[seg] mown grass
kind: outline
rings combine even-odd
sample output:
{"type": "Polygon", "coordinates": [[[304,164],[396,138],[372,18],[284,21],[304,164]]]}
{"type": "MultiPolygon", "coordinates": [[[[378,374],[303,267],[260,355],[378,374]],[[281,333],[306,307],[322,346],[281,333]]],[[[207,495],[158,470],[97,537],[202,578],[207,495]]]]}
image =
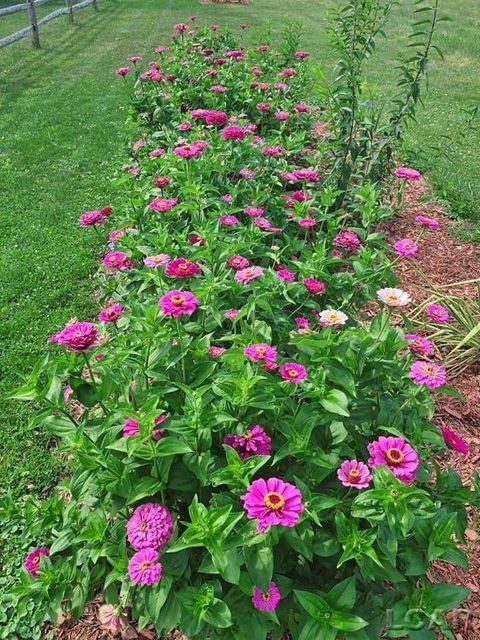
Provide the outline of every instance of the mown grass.
{"type": "MultiPolygon", "coordinates": [[[[216,22],[237,28],[241,21],[251,25],[245,37],[254,43],[268,30],[275,38],[292,18],[303,20],[305,34],[303,46],[311,51],[314,59],[330,70],[334,62],[326,46],[325,8],[337,4],[331,0],[252,0],[251,5],[201,5],[195,0],[98,0],[99,12],[87,8],[77,13],[75,26],[69,26],[64,16],[46,25],[41,32],[42,50],[32,51],[26,39],[0,51],[0,221],[2,249],[0,256],[0,335],[2,339],[2,395],[16,386],[47,347],[46,337],[74,315],[84,318],[94,315],[89,277],[102,250],[95,236],[77,227],[78,212],[115,201],[109,181],[123,146],[127,85],[114,75],[114,68],[124,62],[126,55],[136,53],[149,58],[154,46],[166,41],[171,24],[196,13],[198,23],[216,22]]],[[[452,14],[456,22],[443,24],[437,38],[446,55],[446,63],[434,66],[431,75],[431,89],[426,99],[427,110],[419,114],[418,126],[408,134],[409,147],[429,173],[440,194],[449,199],[453,213],[479,221],[480,171],[480,134],[477,129],[460,142],[457,137],[465,117],[462,110],[471,108],[480,94],[480,58],[477,47],[480,11],[477,0],[444,0],[445,12],[452,14]],[[448,143],[452,163],[428,145],[446,146],[445,133],[454,139],[448,143]]],[[[60,466],[48,436],[27,426],[31,408],[5,401],[0,406],[0,492],[13,491],[16,495],[47,490],[55,481],[60,466]]],[[[388,94],[394,80],[393,55],[402,48],[414,0],[405,0],[395,9],[390,28],[391,38],[380,44],[377,56],[371,65],[371,82],[388,94]]],[[[22,13],[0,19],[0,37],[25,26],[26,16],[22,13]]],[[[63,4],[62,0],[53,0],[39,9],[40,16],[63,4]]],[[[0,0],[0,7],[12,2],[0,0]]]]}

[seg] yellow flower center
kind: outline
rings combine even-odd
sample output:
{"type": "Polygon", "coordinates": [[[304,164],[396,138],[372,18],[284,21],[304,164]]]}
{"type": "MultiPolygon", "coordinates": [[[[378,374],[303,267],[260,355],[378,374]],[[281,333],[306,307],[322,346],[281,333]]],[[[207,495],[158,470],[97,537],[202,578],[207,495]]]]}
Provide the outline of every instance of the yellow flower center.
{"type": "Polygon", "coordinates": [[[151,564],[151,562],[147,560],[143,560],[145,561],[141,562],[140,567],[142,570],[146,570],[146,569],[150,568],[151,564]]]}
{"type": "Polygon", "coordinates": [[[398,465],[399,464],[404,460],[404,456],[401,450],[397,448],[389,448],[386,453],[386,457],[389,462],[394,465],[398,465]]]}
{"type": "Polygon", "coordinates": [[[357,468],[353,468],[349,471],[348,476],[348,480],[353,483],[355,483],[359,480],[360,474],[360,473],[357,468]]]}
{"type": "Polygon", "coordinates": [[[262,593],[261,597],[263,601],[268,601],[270,598],[270,594],[268,592],[264,593],[266,592],[262,593]]]}
{"type": "Polygon", "coordinates": [[[263,347],[258,346],[254,348],[257,355],[262,357],[265,355],[266,351],[267,350],[263,347]]]}
{"type": "Polygon", "coordinates": [[[246,440],[250,440],[253,436],[252,432],[249,430],[248,430],[244,433],[243,438],[246,440]]]}
{"type": "Polygon", "coordinates": [[[297,377],[299,372],[292,368],[287,368],[286,371],[287,375],[291,378],[295,378],[297,377]]]}
{"type": "Polygon", "coordinates": [[[430,375],[435,375],[435,370],[431,365],[427,364],[423,365],[422,366],[422,371],[425,375],[432,376],[430,375]]]}
{"type": "Polygon", "coordinates": [[[185,300],[185,297],[182,295],[176,295],[171,297],[171,302],[176,306],[181,306],[185,300]]]}
{"type": "Polygon", "coordinates": [[[277,511],[285,505],[285,501],[281,494],[277,492],[270,492],[265,495],[264,499],[264,503],[267,508],[273,511],[277,511]]]}

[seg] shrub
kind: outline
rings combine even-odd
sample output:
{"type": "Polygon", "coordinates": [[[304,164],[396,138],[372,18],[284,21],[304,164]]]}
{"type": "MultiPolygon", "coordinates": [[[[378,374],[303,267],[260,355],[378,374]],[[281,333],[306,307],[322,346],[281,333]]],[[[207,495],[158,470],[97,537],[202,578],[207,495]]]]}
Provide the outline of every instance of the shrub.
{"type": "Polygon", "coordinates": [[[61,607],[80,615],[87,600],[100,592],[117,609],[129,609],[140,627],[153,624],[159,635],[177,626],[190,638],[254,639],[279,638],[287,629],[295,640],[343,637],[357,640],[379,638],[388,622],[391,637],[411,634],[429,622],[445,630],[443,613],[458,604],[467,592],[453,585],[430,585],[425,573],[436,557],[465,567],[467,560],[454,540],[462,541],[466,522],[465,503],[479,499],[452,470],[442,471],[432,460],[432,449],[444,447],[442,436],[430,421],[434,407],[429,388],[447,391],[443,367],[425,361],[412,364],[402,330],[390,326],[391,309],[409,303],[402,292],[388,287],[393,281],[388,248],[373,226],[388,210],[378,205],[378,186],[365,182],[353,192],[348,208],[330,211],[339,192],[331,185],[327,149],[320,155],[310,139],[316,109],[304,103],[303,87],[309,83],[307,53],[277,52],[266,43],[246,52],[229,33],[175,25],[177,35],[146,72],[137,73],[130,117],[139,129],[130,160],[116,181],[125,194],[124,212],[104,208],[81,218],[81,225],[97,227],[112,215],[119,224],[98,274],[102,323],[72,321],[49,339],[58,345],[15,395],[18,399],[42,401],[44,409],[33,419],[54,434],[75,458],[75,472],[61,487],[69,494],[60,522],[45,527],[44,550],[31,555],[15,593],[20,603],[33,602],[54,619],[61,607]],[[383,311],[368,318],[364,304],[381,299],[383,311]]]}

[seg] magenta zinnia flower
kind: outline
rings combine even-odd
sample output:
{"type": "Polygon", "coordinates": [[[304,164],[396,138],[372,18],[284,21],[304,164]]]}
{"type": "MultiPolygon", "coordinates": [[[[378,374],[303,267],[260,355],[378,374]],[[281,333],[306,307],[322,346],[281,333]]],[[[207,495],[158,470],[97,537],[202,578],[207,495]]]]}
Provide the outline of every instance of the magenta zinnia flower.
{"type": "Polygon", "coordinates": [[[261,534],[267,527],[278,525],[289,527],[294,527],[298,521],[303,510],[302,495],[298,488],[277,478],[270,478],[266,480],[262,478],[254,481],[249,487],[245,495],[241,496],[248,519],[257,519],[257,529],[261,534]]]}
{"type": "Polygon", "coordinates": [[[450,449],[460,453],[464,455],[467,455],[469,451],[468,445],[462,437],[451,428],[447,427],[441,427],[441,433],[444,439],[446,446],[450,449]]]}
{"type": "Polygon", "coordinates": [[[128,566],[128,575],[134,584],[151,585],[160,581],[162,574],[162,565],[158,562],[159,554],[154,548],[145,548],[135,553],[130,560],[128,566]]]}
{"type": "Polygon", "coordinates": [[[173,520],[168,510],[162,505],[155,503],[145,503],[136,508],[126,525],[127,535],[127,540],[136,551],[147,548],[157,549],[164,546],[170,540],[173,530],[173,520]]]}
{"type": "Polygon", "coordinates": [[[269,369],[274,368],[277,356],[277,349],[265,343],[253,343],[245,347],[243,352],[251,361],[256,362],[262,361],[267,364],[269,369]]]}
{"type": "Polygon", "coordinates": [[[246,134],[244,128],[236,125],[232,125],[224,128],[221,133],[221,137],[225,140],[243,140],[246,134]]]}
{"type": "Polygon", "coordinates": [[[308,292],[314,294],[318,294],[322,293],[325,289],[325,283],[313,277],[308,277],[303,280],[304,286],[308,292]]]}
{"type": "Polygon", "coordinates": [[[244,269],[249,266],[250,263],[249,263],[248,259],[242,256],[238,255],[234,255],[227,259],[226,264],[230,267],[236,270],[243,269],[244,269]]]}
{"type": "Polygon", "coordinates": [[[408,167],[398,166],[394,172],[396,177],[405,180],[417,181],[422,177],[420,172],[414,169],[408,167]]]}
{"type": "Polygon", "coordinates": [[[356,233],[352,231],[347,229],[342,229],[333,240],[333,244],[337,247],[339,247],[346,251],[350,253],[356,252],[359,248],[361,243],[360,239],[356,233]]]}
{"type": "Polygon", "coordinates": [[[38,572],[41,559],[42,556],[49,556],[49,549],[46,547],[39,547],[29,552],[24,562],[24,568],[29,572],[31,576],[35,578],[38,576],[38,572]]]}
{"type": "Polygon", "coordinates": [[[100,336],[97,328],[95,324],[88,322],[71,322],[58,332],[49,337],[49,341],[66,346],[70,352],[85,352],[89,350],[97,344],[100,336]]]}
{"type": "Polygon", "coordinates": [[[448,311],[445,307],[437,303],[433,303],[426,306],[425,310],[426,314],[430,320],[438,324],[442,324],[446,323],[450,320],[450,316],[448,311]]]}
{"type": "Polygon", "coordinates": [[[419,225],[424,226],[431,230],[436,230],[440,228],[440,224],[439,220],[435,218],[431,218],[423,215],[419,215],[417,216],[416,216],[415,220],[419,225]]]}
{"type": "Polygon", "coordinates": [[[414,479],[419,463],[419,457],[415,450],[401,437],[381,436],[376,441],[372,442],[368,445],[368,451],[371,456],[368,461],[369,466],[373,468],[379,465],[386,465],[397,479],[405,483],[409,483],[414,479]]]}
{"type": "Polygon", "coordinates": [[[208,355],[214,359],[218,358],[225,353],[226,349],[222,347],[214,345],[213,345],[208,348],[208,355]]]}
{"type": "Polygon", "coordinates": [[[200,270],[197,264],[190,261],[184,258],[176,258],[168,263],[165,270],[165,274],[170,277],[187,278],[191,277],[199,273],[200,270]]]}
{"type": "Polygon", "coordinates": [[[115,322],[121,315],[123,311],[122,305],[118,303],[115,303],[101,309],[98,315],[98,319],[103,322],[115,322]]]}
{"type": "Polygon", "coordinates": [[[264,612],[269,612],[275,610],[281,598],[280,592],[276,584],[273,581],[269,583],[268,590],[269,591],[263,592],[256,586],[253,587],[252,599],[253,605],[257,610],[264,612]]]}
{"type": "Polygon", "coordinates": [[[414,257],[418,251],[418,246],[414,240],[408,238],[397,240],[393,245],[394,250],[402,257],[407,258],[414,257]]]}
{"type": "Polygon", "coordinates": [[[235,280],[245,285],[249,283],[254,279],[258,277],[263,275],[263,269],[260,267],[249,267],[239,270],[235,275],[235,280]]]}
{"type": "Polygon", "coordinates": [[[260,425],[252,424],[242,435],[232,434],[225,436],[223,443],[233,448],[238,452],[240,458],[244,460],[254,455],[269,455],[271,450],[271,439],[260,425]]]}
{"type": "Polygon", "coordinates": [[[368,487],[371,480],[371,475],[367,466],[362,462],[355,460],[345,460],[337,470],[337,476],[343,486],[354,487],[359,489],[368,487]]]}
{"type": "Polygon", "coordinates": [[[127,254],[121,251],[112,251],[107,253],[104,257],[102,261],[104,266],[108,268],[113,271],[127,269],[131,268],[133,264],[132,260],[127,256],[127,254]]]}
{"type": "Polygon", "coordinates": [[[196,311],[198,304],[197,298],[189,291],[173,290],[164,294],[159,301],[159,307],[164,316],[170,316],[176,318],[182,315],[189,315],[196,311]]]}
{"type": "Polygon", "coordinates": [[[149,209],[162,213],[170,211],[173,207],[177,204],[178,200],[177,198],[168,198],[156,197],[149,205],[149,209]]]}
{"type": "Polygon", "coordinates": [[[409,374],[414,383],[419,385],[424,384],[431,390],[433,390],[446,384],[447,379],[446,370],[443,366],[427,361],[417,361],[412,364],[409,374]]]}
{"type": "Polygon", "coordinates": [[[220,224],[224,226],[235,226],[240,223],[239,222],[238,218],[236,216],[232,215],[220,215],[218,219],[220,224]]]}
{"type": "Polygon", "coordinates": [[[421,355],[431,355],[434,351],[434,346],[432,342],[426,338],[418,334],[405,334],[404,336],[405,340],[407,340],[409,348],[412,352],[417,353],[421,355]]]}
{"type": "Polygon", "coordinates": [[[281,365],[279,369],[279,372],[282,378],[287,381],[293,383],[299,383],[303,381],[307,376],[307,372],[306,368],[299,364],[294,362],[288,362],[281,365]]]}

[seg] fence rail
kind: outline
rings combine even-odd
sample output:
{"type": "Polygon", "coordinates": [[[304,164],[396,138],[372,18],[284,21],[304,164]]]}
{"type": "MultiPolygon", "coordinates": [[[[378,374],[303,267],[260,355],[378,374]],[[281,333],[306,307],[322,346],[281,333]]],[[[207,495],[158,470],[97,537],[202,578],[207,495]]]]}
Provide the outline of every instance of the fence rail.
{"type": "Polygon", "coordinates": [[[74,12],[87,6],[92,5],[94,9],[97,9],[97,0],[85,0],[72,4],[72,0],[66,0],[66,6],[55,10],[40,19],[37,19],[36,8],[48,2],[50,0],[29,0],[26,2],[20,3],[1,9],[0,10],[0,17],[22,11],[27,11],[29,26],[22,29],[10,35],[0,39],[0,49],[31,34],[32,44],[35,48],[40,46],[40,42],[39,27],[56,18],[62,15],[67,15],[70,22],[74,23],[74,12]]]}

